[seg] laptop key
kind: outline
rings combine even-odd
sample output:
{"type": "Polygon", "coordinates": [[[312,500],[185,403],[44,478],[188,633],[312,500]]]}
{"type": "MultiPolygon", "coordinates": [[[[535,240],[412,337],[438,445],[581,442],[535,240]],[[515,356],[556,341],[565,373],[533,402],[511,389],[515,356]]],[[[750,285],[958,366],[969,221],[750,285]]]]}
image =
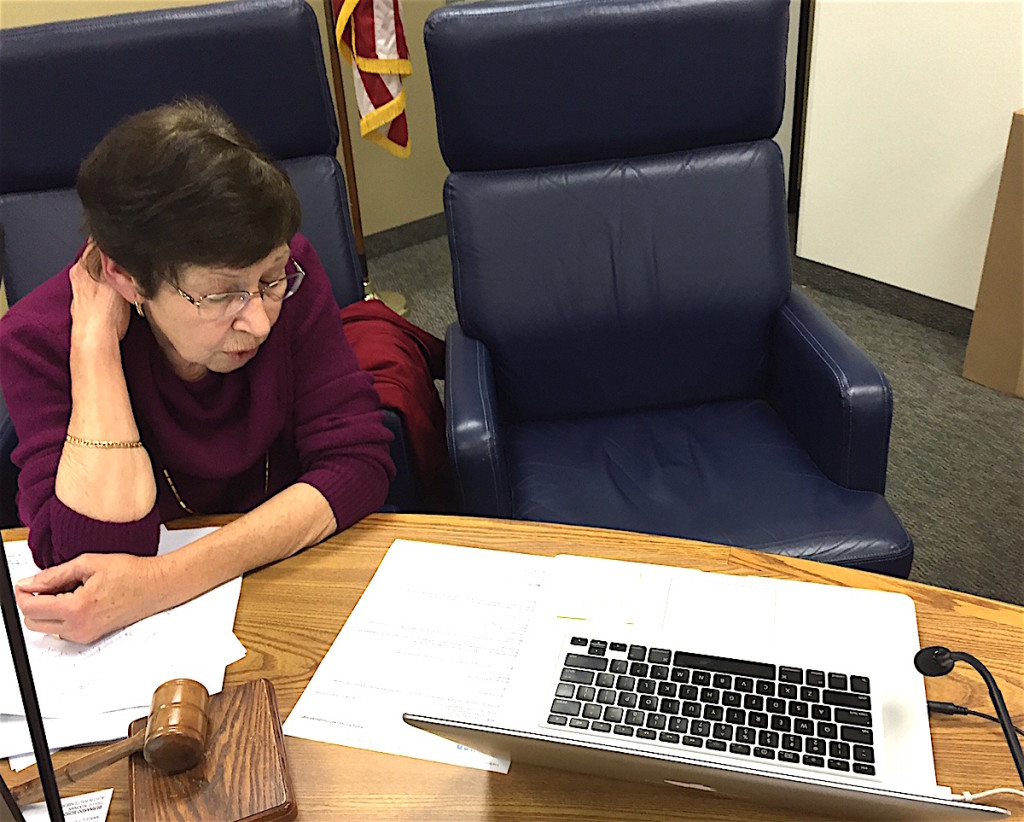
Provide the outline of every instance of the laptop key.
{"type": "Polygon", "coordinates": [[[569,683],[559,683],[556,688],[556,697],[569,698],[575,696],[575,686],[569,683]]]}
{"type": "Polygon", "coordinates": [[[798,685],[803,683],[803,673],[802,669],[784,666],[779,667],[778,679],[782,682],[789,683],[793,683],[798,685]]]}
{"type": "Polygon", "coordinates": [[[625,721],[627,725],[638,726],[643,725],[644,719],[644,712],[637,710],[627,710],[626,713],[625,721]]]}
{"type": "Polygon", "coordinates": [[[837,708],[834,710],[833,721],[840,724],[861,726],[866,727],[871,727],[872,723],[871,715],[868,711],[850,710],[843,708],[837,708]]]}
{"type": "Polygon", "coordinates": [[[774,665],[744,661],[728,658],[714,656],[695,654],[678,651],[673,656],[673,664],[677,667],[686,667],[721,673],[725,673],[743,676],[767,678],[774,679],[776,670],[774,665]]]}
{"type": "Polygon", "coordinates": [[[670,664],[671,660],[671,651],[667,649],[651,648],[648,653],[647,659],[650,663],[664,665],[670,664]]]}
{"type": "Polygon", "coordinates": [[[624,715],[624,709],[617,707],[607,707],[604,711],[603,719],[606,721],[614,724],[621,723],[624,715]]]}
{"type": "Polygon", "coordinates": [[[843,691],[848,689],[848,682],[845,674],[833,673],[828,673],[828,688],[843,691]]]}
{"type": "Polygon", "coordinates": [[[660,702],[659,709],[660,712],[666,714],[675,715],[680,712],[681,703],[678,699],[662,698],[660,702]]]}
{"type": "Polygon", "coordinates": [[[619,724],[621,725],[615,725],[613,729],[613,733],[617,735],[624,736],[628,736],[632,737],[634,734],[634,728],[629,726],[619,724]]]}
{"type": "Polygon", "coordinates": [[[569,682],[588,685],[593,685],[595,675],[592,671],[567,668],[563,668],[560,678],[561,682],[569,682]]]}
{"type": "Polygon", "coordinates": [[[806,672],[806,684],[817,687],[823,687],[826,683],[824,671],[814,670],[813,669],[806,672]]]}
{"type": "Polygon", "coordinates": [[[734,680],[733,686],[736,691],[747,693],[752,693],[753,689],[753,680],[748,677],[736,677],[734,680]]]}
{"type": "Polygon", "coordinates": [[[802,764],[817,767],[825,767],[825,761],[823,757],[815,755],[804,754],[802,758],[802,764]]]}
{"type": "Polygon", "coordinates": [[[585,701],[589,702],[594,700],[597,694],[597,693],[594,687],[582,685],[577,689],[576,698],[581,701],[585,701]]]}
{"type": "Polygon", "coordinates": [[[865,745],[869,745],[873,743],[873,733],[871,729],[867,728],[852,726],[843,726],[840,730],[840,739],[845,742],[858,743],[865,745]]]}
{"type": "Polygon", "coordinates": [[[645,694],[654,694],[656,690],[655,680],[650,679],[640,679],[637,683],[636,689],[638,693],[645,694]]]}
{"type": "Polygon", "coordinates": [[[875,775],[875,770],[874,766],[862,763],[854,763],[853,767],[853,771],[859,774],[872,776],[875,775]]]}
{"type": "Polygon", "coordinates": [[[806,750],[808,754],[823,756],[826,751],[826,742],[823,740],[815,738],[808,738],[806,741],[806,750]]]}
{"type": "Polygon", "coordinates": [[[828,705],[838,706],[862,710],[869,710],[871,706],[870,696],[863,694],[859,694],[829,690],[823,692],[823,702],[828,705]]]}
{"type": "Polygon", "coordinates": [[[654,740],[658,737],[656,731],[645,728],[638,728],[636,731],[636,737],[649,740],[654,740]]]}
{"type": "Polygon", "coordinates": [[[610,664],[609,669],[610,672],[616,674],[625,674],[628,670],[628,664],[626,660],[618,659],[613,659],[610,664]]]}
{"type": "Polygon", "coordinates": [[[655,730],[664,730],[667,722],[667,717],[663,715],[655,713],[649,713],[647,717],[646,727],[655,730]]]}
{"type": "Polygon", "coordinates": [[[614,652],[626,652],[627,648],[626,644],[621,642],[612,642],[610,645],[610,649],[614,652]]]}
{"type": "Polygon", "coordinates": [[[656,696],[648,695],[640,696],[639,704],[638,706],[640,710],[647,711],[656,711],[658,706],[658,700],[656,696]]]}
{"type": "Polygon", "coordinates": [[[576,729],[588,729],[590,724],[588,720],[577,718],[573,718],[569,720],[569,727],[576,729]]]}
{"type": "Polygon", "coordinates": [[[799,754],[795,752],[787,750],[778,751],[778,760],[789,763],[799,763],[799,754]]]}
{"type": "Polygon", "coordinates": [[[591,703],[584,706],[582,716],[587,719],[598,719],[602,718],[603,710],[600,704],[591,703]]]}
{"type": "Polygon", "coordinates": [[[580,702],[557,698],[552,701],[551,713],[556,714],[562,714],[570,716],[577,716],[581,713],[582,707],[580,702]]]}
{"type": "Polygon", "coordinates": [[[704,720],[696,720],[690,723],[690,734],[705,737],[710,736],[711,726],[711,722],[704,720]]]}
{"type": "Polygon", "coordinates": [[[734,742],[730,744],[728,749],[731,753],[749,756],[751,752],[751,749],[749,745],[734,742]]]}
{"type": "Polygon", "coordinates": [[[719,751],[725,751],[727,747],[725,742],[715,739],[710,739],[706,741],[705,746],[708,749],[719,751]]]}
{"type": "Polygon", "coordinates": [[[593,671],[605,671],[608,667],[608,661],[606,658],[596,657],[580,654],[575,654],[571,653],[566,655],[565,665],[570,668],[574,668],[585,669],[593,671]]]}
{"type": "Polygon", "coordinates": [[[599,687],[604,688],[611,688],[615,686],[616,678],[614,674],[607,672],[597,674],[597,675],[595,684],[599,687]]]}
{"type": "Polygon", "coordinates": [[[672,682],[680,684],[686,684],[689,682],[690,670],[683,668],[673,668],[671,671],[670,678],[672,682]]]}
{"type": "Polygon", "coordinates": [[[850,772],[850,763],[845,760],[835,759],[830,758],[827,762],[828,769],[850,772]]]}
{"type": "Polygon", "coordinates": [[[736,732],[736,740],[741,743],[752,744],[756,743],[756,731],[752,728],[745,727],[743,728],[738,728],[736,732]]]}
{"type": "Polygon", "coordinates": [[[874,757],[873,750],[869,747],[862,745],[853,745],[853,757],[856,762],[869,763],[874,763],[874,757]]]}
{"type": "Polygon", "coordinates": [[[687,733],[689,721],[686,717],[674,716],[670,717],[668,726],[671,731],[679,733],[687,733]]]}
{"type": "Polygon", "coordinates": [[[684,735],[682,738],[682,744],[693,747],[703,747],[704,740],[700,737],[689,735],[684,735]]]}
{"type": "Polygon", "coordinates": [[[589,643],[588,639],[583,637],[571,637],[570,644],[574,646],[587,646],[589,643]]]}
{"type": "Polygon", "coordinates": [[[776,759],[776,753],[772,748],[760,747],[754,747],[753,753],[755,757],[766,759],[776,759]]]}
{"type": "Polygon", "coordinates": [[[598,640],[592,640],[588,648],[587,652],[589,655],[600,656],[604,656],[607,651],[607,642],[598,640]]]}
{"type": "Polygon", "coordinates": [[[566,716],[552,714],[548,716],[547,723],[554,725],[561,725],[563,726],[567,724],[568,720],[566,716]]]}
{"type": "Polygon", "coordinates": [[[604,705],[611,705],[615,703],[617,694],[613,689],[603,688],[598,691],[597,698],[597,702],[604,705]]]}
{"type": "Polygon", "coordinates": [[[857,693],[870,694],[870,685],[867,677],[859,676],[850,676],[850,690],[857,693]]]}
{"type": "Polygon", "coordinates": [[[638,700],[637,694],[629,692],[619,692],[617,699],[617,704],[622,707],[629,708],[635,708],[637,704],[638,700]]]}
{"type": "Polygon", "coordinates": [[[681,738],[679,734],[666,731],[662,731],[658,736],[659,741],[668,743],[677,744],[679,743],[681,738]]]}
{"type": "Polygon", "coordinates": [[[642,661],[646,659],[647,653],[647,648],[644,646],[634,645],[630,645],[627,655],[628,659],[636,661],[642,661]]]}
{"type": "Polygon", "coordinates": [[[723,720],[724,712],[721,706],[713,705],[705,705],[703,712],[703,718],[715,721],[723,720]]]}
{"type": "Polygon", "coordinates": [[[814,720],[828,721],[832,721],[832,709],[827,706],[817,704],[812,706],[811,711],[811,715],[814,720]]]}
{"type": "Polygon", "coordinates": [[[595,721],[591,723],[591,730],[606,733],[610,732],[612,727],[609,723],[601,721],[595,721]]]}

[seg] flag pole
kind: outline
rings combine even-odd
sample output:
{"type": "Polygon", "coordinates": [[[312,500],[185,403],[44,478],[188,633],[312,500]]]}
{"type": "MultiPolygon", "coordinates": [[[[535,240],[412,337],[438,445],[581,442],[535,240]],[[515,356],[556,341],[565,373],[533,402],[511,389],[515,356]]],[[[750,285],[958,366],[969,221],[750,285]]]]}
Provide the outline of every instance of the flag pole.
{"type": "Polygon", "coordinates": [[[360,209],[344,87],[341,72],[341,65],[333,7],[331,0],[323,0],[325,19],[328,29],[329,54],[335,93],[335,103],[341,141],[342,153],[351,219],[353,226],[356,249],[362,271],[363,284],[366,299],[379,299],[400,315],[404,316],[409,312],[406,298],[398,292],[388,291],[377,292],[373,288],[369,279],[360,209]]]}

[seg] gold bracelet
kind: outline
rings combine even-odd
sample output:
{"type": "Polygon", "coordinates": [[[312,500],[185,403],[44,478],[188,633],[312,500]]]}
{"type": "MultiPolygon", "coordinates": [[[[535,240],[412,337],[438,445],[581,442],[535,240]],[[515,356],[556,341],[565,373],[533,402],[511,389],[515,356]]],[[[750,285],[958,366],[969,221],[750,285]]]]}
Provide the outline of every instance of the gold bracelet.
{"type": "Polygon", "coordinates": [[[70,444],[87,447],[107,449],[126,449],[143,447],[141,440],[129,441],[113,441],[84,439],[67,433],[65,441],[70,444]]]}

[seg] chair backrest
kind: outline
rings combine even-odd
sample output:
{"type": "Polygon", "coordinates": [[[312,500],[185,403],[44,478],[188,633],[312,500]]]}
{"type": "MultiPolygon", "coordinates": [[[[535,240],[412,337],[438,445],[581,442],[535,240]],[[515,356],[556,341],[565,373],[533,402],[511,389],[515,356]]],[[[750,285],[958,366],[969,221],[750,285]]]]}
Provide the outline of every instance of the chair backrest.
{"type": "Polygon", "coordinates": [[[189,95],[215,101],[247,131],[270,156],[281,161],[298,191],[303,210],[302,228],[323,260],[340,306],[362,298],[362,280],[349,215],[343,175],[335,157],[339,136],[334,106],[324,67],[319,28],[314,12],[303,0],[243,0],[198,7],[129,14],[2,30],[0,113],[0,217],[5,237],[3,272],[10,304],[65,266],[83,241],[80,207],[73,188],[80,162],[112,127],[127,115],[189,95]]]}
{"type": "MultiPolygon", "coordinates": [[[[128,115],[187,95],[216,101],[288,172],[302,205],[302,228],[321,257],[340,307],[363,298],[363,281],[352,229],[343,174],[336,158],[339,131],[322,55],[319,26],[312,8],[302,0],[242,0],[205,6],[127,14],[0,31],[0,226],[3,242],[0,270],[11,305],[67,265],[83,242],[81,208],[73,187],[81,161],[113,126],[128,115]]],[[[0,400],[0,524],[17,523],[13,502],[16,474],[9,455],[17,438],[0,400]]]]}
{"type": "Polygon", "coordinates": [[[523,419],[597,413],[760,394],[764,387],[768,342],[777,311],[790,292],[790,268],[781,153],[772,141],[783,112],[788,0],[528,0],[448,7],[432,12],[424,29],[441,151],[451,171],[444,194],[459,322],[467,334],[485,343],[493,359],[497,389],[505,411],[523,419]]]}

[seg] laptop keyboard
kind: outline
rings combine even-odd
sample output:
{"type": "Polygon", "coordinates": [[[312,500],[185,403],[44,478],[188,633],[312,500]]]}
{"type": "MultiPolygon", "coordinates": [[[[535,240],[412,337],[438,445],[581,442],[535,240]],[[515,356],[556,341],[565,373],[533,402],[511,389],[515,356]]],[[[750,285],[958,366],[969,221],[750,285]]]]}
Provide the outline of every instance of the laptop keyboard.
{"type": "Polygon", "coordinates": [[[564,661],[545,725],[563,727],[604,737],[633,738],[684,751],[699,749],[748,761],[775,762],[820,774],[876,777],[875,746],[869,678],[850,672],[825,671],[690,653],[683,651],[574,636],[564,650],[564,661]]]}

